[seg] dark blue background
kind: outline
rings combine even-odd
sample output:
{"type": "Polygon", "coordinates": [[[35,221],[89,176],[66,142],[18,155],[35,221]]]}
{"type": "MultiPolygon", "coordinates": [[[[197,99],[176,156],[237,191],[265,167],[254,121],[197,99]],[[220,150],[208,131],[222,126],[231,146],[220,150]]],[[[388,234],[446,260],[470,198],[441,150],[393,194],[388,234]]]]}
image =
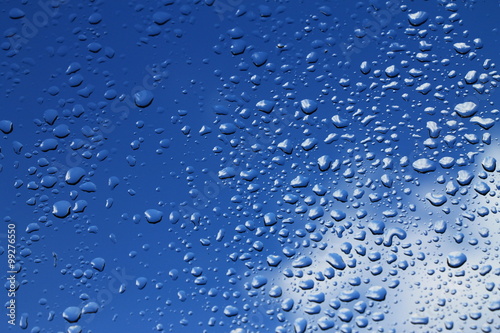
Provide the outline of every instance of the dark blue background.
{"type": "Polygon", "coordinates": [[[83,332],[142,332],[146,331],[195,332],[295,332],[304,318],[312,332],[329,317],[335,331],[420,332],[446,330],[453,321],[453,331],[498,331],[498,261],[497,172],[484,172],[480,162],[487,156],[499,158],[497,126],[487,130],[452,112],[457,104],[473,100],[479,107],[476,115],[498,121],[496,59],[498,55],[498,1],[360,1],[168,1],[0,1],[2,41],[0,80],[1,95],[0,118],[12,121],[14,129],[0,138],[2,218],[0,265],[7,271],[7,224],[16,223],[18,260],[17,327],[2,319],[2,330],[37,332],[79,332],[62,317],[66,308],[97,302],[98,314],[83,314],[78,323],[83,332]],[[59,201],[86,200],[87,208],[63,218],[53,216],[53,205],[59,201]],[[445,194],[447,181],[455,183],[459,169],[477,175],[455,195],[445,194]],[[470,70],[489,74],[484,93],[463,81],[470,70]],[[411,164],[422,157],[436,161],[437,171],[421,174],[411,164]],[[77,186],[64,183],[68,169],[82,167],[86,175],[77,186]],[[460,269],[446,265],[449,252],[463,252],[468,260],[460,269]],[[443,128],[434,148],[429,148],[427,124],[431,121],[443,128]],[[340,254],[349,265],[344,270],[332,268],[326,261],[330,252],[340,254]],[[407,15],[424,10],[429,18],[420,26],[411,26],[407,15]],[[133,103],[137,92],[154,95],[151,105],[141,108],[133,103]],[[317,161],[326,154],[340,167],[320,172],[317,161]],[[445,205],[434,208],[425,197],[429,192],[447,197],[445,205]],[[368,230],[371,221],[385,221],[386,235],[376,235],[368,230]],[[144,213],[151,208],[164,213],[158,224],[148,223],[144,213]],[[317,111],[307,116],[299,105],[305,99],[317,101],[317,111]],[[385,301],[371,300],[369,289],[375,286],[387,290],[385,301]],[[361,297],[353,302],[338,301],[340,293],[355,289],[361,297]],[[405,230],[406,236],[387,244],[389,229],[405,230]],[[55,138],[53,129],[66,124],[71,132],[66,138],[55,138]],[[292,180],[300,175],[310,179],[307,188],[292,187],[292,180]],[[268,114],[257,109],[258,101],[273,101],[274,109],[268,114]],[[448,170],[437,163],[441,157],[453,157],[457,163],[448,170]],[[482,180],[492,189],[485,197],[473,189],[482,180]],[[463,42],[473,47],[466,55],[458,53],[452,45],[463,42]],[[307,268],[294,267],[294,261],[304,255],[312,260],[307,268]],[[58,116],[53,124],[43,118],[47,109],[56,109],[58,116]],[[43,140],[57,139],[57,149],[44,152],[43,140]],[[102,272],[92,267],[93,258],[103,258],[107,264],[102,272]],[[343,221],[334,221],[329,212],[336,209],[347,213],[343,221]],[[336,190],[346,190],[349,196],[346,203],[333,198],[336,190]],[[283,260],[276,268],[268,264],[268,255],[279,255],[283,260]],[[236,177],[221,179],[219,171],[232,167],[236,177]],[[383,71],[392,64],[401,72],[393,79],[383,71]],[[282,310],[283,299],[294,299],[293,311],[282,310]],[[279,144],[289,138],[294,151],[285,153],[279,144]],[[276,214],[277,224],[265,225],[264,214],[276,214]],[[442,141],[446,135],[455,135],[458,143],[453,147],[442,141]],[[423,95],[415,88],[429,82],[433,90],[423,95]],[[43,178],[50,175],[57,178],[55,185],[45,188],[43,178]],[[448,227],[444,233],[437,233],[434,226],[444,219],[448,227]],[[260,275],[268,278],[265,287],[251,286],[260,275]],[[371,64],[371,72],[365,75],[359,70],[363,60],[371,64]],[[345,126],[335,126],[331,119],[335,114],[345,120],[345,126]],[[282,287],[282,297],[269,296],[273,286],[282,287]],[[310,301],[311,294],[325,293],[324,302],[310,301]],[[302,148],[303,141],[317,139],[315,148],[302,148]],[[87,181],[97,188],[90,192],[78,187],[87,181]],[[326,188],[326,195],[315,195],[314,184],[326,188]],[[463,136],[474,133],[480,140],[474,145],[463,136]],[[265,52],[265,64],[257,67],[258,52],[265,52]],[[316,281],[310,291],[300,286],[305,280],[316,281]],[[232,124],[234,133],[224,135],[223,124],[232,124]],[[325,215],[316,219],[310,213],[322,207],[325,215]],[[394,180],[392,186],[383,186],[383,174],[394,180]],[[286,203],[285,195],[297,195],[297,203],[286,203]],[[421,40],[433,45],[425,51],[418,49],[421,40]],[[78,72],[67,74],[71,63],[78,63],[78,72]],[[237,316],[227,316],[229,306],[239,309],[237,316]],[[492,136],[491,144],[480,141],[485,132],[492,136]],[[397,81],[398,89],[387,89],[382,85],[397,81]],[[418,59],[418,53],[427,53],[430,61],[418,59]],[[411,76],[410,69],[422,70],[421,76],[411,76]],[[253,181],[239,173],[251,170],[253,181]],[[364,196],[356,198],[355,189],[364,189],[364,196]],[[348,242],[353,248],[349,254],[342,252],[348,242]],[[370,123],[361,123],[369,115],[377,116],[370,123]],[[368,309],[357,311],[359,300],[368,309]],[[89,277],[78,277],[79,269],[89,277]],[[163,15],[170,19],[159,25],[163,15]],[[333,133],[335,141],[324,140],[333,133]],[[486,216],[479,207],[489,208],[486,216]],[[206,282],[195,281],[200,274],[206,282]],[[199,133],[204,126],[212,130],[199,133]]]}

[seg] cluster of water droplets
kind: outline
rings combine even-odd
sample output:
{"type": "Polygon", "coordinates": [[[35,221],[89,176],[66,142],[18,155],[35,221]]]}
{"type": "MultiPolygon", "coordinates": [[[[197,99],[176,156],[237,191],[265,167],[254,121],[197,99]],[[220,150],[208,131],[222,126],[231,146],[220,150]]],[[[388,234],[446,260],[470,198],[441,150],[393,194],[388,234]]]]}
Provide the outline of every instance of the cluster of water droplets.
{"type": "Polygon", "coordinates": [[[11,203],[3,221],[19,225],[18,293],[25,303],[39,301],[19,317],[19,326],[34,333],[43,331],[90,332],[109,327],[140,327],[157,331],[230,332],[390,332],[416,330],[442,331],[449,330],[493,332],[499,329],[498,202],[498,116],[495,94],[500,77],[481,40],[464,27],[459,3],[444,1],[402,3],[374,1],[349,5],[350,18],[341,4],[269,2],[254,6],[239,1],[209,0],[124,3],[119,12],[134,21],[116,23],[115,8],[104,4],[60,4],[49,26],[39,27],[38,40],[19,40],[34,9],[30,3],[8,10],[12,26],[4,32],[2,73],[4,94],[21,115],[0,121],[1,171],[11,203]],[[42,37],[49,32],[58,38],[50,42],[42,37]],[[29,82],[38,75],[50,82],[29,82]],[[70,25],[69,32],[56,31],[70,25]]]}

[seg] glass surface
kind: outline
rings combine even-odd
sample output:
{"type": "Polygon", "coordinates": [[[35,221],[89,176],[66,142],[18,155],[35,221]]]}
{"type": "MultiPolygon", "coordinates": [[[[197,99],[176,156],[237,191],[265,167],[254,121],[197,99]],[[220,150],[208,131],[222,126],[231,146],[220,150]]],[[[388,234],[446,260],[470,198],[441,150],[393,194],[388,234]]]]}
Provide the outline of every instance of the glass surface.
{"type": "Polygon", "coordinates": [[[498,104],[499,2],[494,0],[340,1],[161,0],[155,1],[0,0],[0,196],[1,200],[0,263],[3,288],[0,299],[4,307],[0,332],[232,332],[500,332],[499,198],[500,194],[498,104]]]}

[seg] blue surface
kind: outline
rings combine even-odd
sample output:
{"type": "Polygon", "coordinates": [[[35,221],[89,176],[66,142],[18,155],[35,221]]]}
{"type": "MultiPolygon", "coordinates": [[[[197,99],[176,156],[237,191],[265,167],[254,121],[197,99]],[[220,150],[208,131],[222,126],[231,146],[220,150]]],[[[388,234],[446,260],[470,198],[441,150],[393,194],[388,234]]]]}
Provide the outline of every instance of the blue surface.
{"type": "Polygon", "coordinates": [[[498,206],[500,185],[496,163],[499,159],[498,99],[499,1],[253,1],[231,0],[94,1],[0,1],[1,50],[0,75],[0,192],[1,204],[0,257],[5,290],[0,297],[6,308],[15,299],[15,326],[2,314],[1,332],[318,332],[500,332],[500,286],[498,206]],[[16,265],[9,268],[9,240],[15,225],[16,265]],[[15,298],[9,291],[11,274],[16,276],[15,298]]]}

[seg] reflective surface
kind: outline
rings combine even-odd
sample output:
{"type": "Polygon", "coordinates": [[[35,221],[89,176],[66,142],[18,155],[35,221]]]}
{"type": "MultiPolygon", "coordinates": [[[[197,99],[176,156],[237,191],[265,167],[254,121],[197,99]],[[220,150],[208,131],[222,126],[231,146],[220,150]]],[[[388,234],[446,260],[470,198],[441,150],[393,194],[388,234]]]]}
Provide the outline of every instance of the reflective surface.
{"type": "Polygon", "coordinates": [[[1,332],[234,332],[496,332],[500,330],[499,208],[498,75],[496,67],[499,38],[496,26],[500,8],[496,1],[253,1],[229,0],[93,1],[38,1],[0,1],[2,11],[0,140],[1,258],[5,311],[1,332]]]}

